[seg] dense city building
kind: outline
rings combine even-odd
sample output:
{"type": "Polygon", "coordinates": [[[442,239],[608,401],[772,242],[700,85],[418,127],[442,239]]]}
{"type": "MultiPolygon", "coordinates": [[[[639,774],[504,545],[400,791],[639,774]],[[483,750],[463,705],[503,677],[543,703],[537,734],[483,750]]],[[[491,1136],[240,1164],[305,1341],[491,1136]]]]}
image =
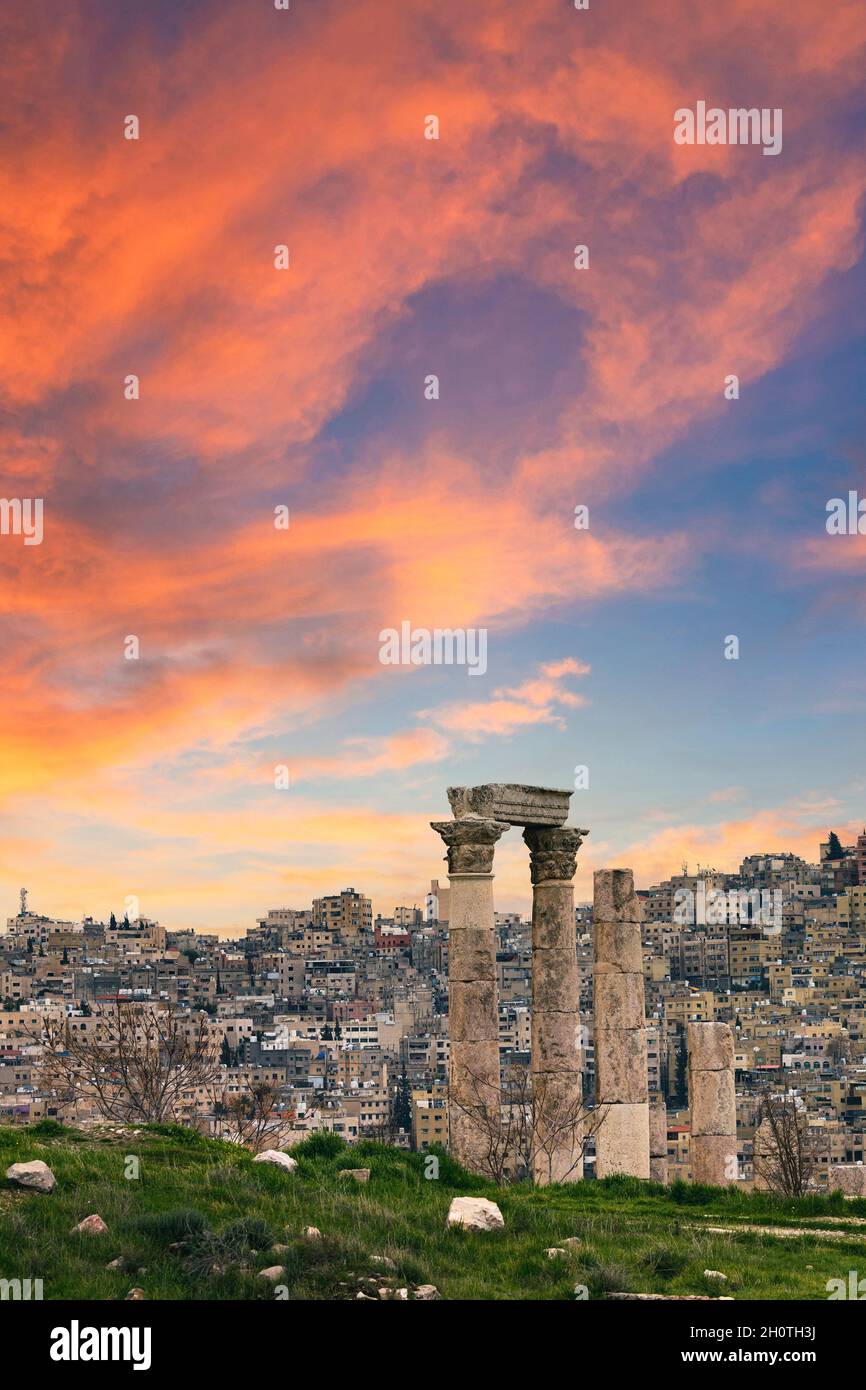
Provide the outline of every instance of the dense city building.
{"type": "MultiPolygon", "coordinates": [[[[59,921],[31,909],[26,892],[0,939],[0,1119],[17,1124],[55,1115],[84,1125],[100,1121],[98,1106],[70,1102],[45,1081],[45,1029],[60,1022],[71,1036],[99,1037],[101,1024],[121,1003],[135,1003],[201,1028],[219,1053],[219,1065],[207,1085],[192,1087],[180,1098],[178,1118],[211,1134],[226,1134],[236,1099],[266,1087],[281,1144],[290,1145],[316,1130],[330,1130],[350,1141],[372,1135],[419,1149],[449,1142],[448,922],[430,910],[447,913],[448,890],[434,879],[415,905],[396,906],[391,916],[373,915],[370,899],[350,888],[299,907],[272,907],[240,940],[173,930],[147,918],[59,921]]],[[[735,874],[702,867],[640,890],[649,1095],[667,1109],[669,1175],[692,1177],[686,1042],[689,1024],[730,1024],[734,1040],[739,1178],[751,1182],[754,1138],[762,1097],[795,1096],[817,1145],[819,1184],[834,1165],[862,1163],[866,1144],[866,838],[846,847],[831,835],[812,864],[785,852],[748,854],[735,874]]],[[[532,940],[529,922],[516,913],[495,913],[495,938],[504,1105],[530,1066],[532,1018],[532,940]]],[[[574,913],[585,1097],[596,1103],[592,905],[579,902],[574,913]]],[[[593,1144],[588,1145],[585,1172],[593,1175],[593,1144]]]]}

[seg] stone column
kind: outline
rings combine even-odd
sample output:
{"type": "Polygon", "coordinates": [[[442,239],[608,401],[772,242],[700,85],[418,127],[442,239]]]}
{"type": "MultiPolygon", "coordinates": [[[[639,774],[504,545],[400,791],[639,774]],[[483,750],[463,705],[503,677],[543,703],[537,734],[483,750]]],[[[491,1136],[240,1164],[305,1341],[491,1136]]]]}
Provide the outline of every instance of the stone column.
{"type": "Polygon", "coordinates": [[[648,1080],[640,901],[635,897],[632,870],[618,869],[595,871],[593,940],[594,946],[594,1033],[597,1105],[602,1109],[596,1137],[596,1171],[599,1179],[618,1172],[648,1179],[650,1175],[648,1080]]]}
{"type": "Polygon", "coordinates": [[[729,1025],[722,1023],[690,1023],[687,1027],[689,1107],[690,1113],[690,1152],[692,1180],[697,1183],[724,1185],[737,1181],[737,1148],[733,1034],[729,1025]]]}
{"type": "Polygon", "coordinates": [[[533,1128],[533,1174],[537,1183],[575,1181],[583,1178],[583,1120],[579,999],[573,883],[577,852],[587,832],[571,827],[527,826],[523,837],[529,848],[533,894],[532,923],[532,1021],[531,1025],[533,1128]]]}
{"type": "Polygon", "coordinates": [[[484,1160],[501,1114],[497,975],[492,863],[495,845],[509,824],[472,815],[458,820],[430,823],[446,842],[450,889],[449,926],[449,1113],[451,1150],[461,1163],[476,1171],[484,1171],[484,1160]]]}
{"type": "Polygon", "coordinates": [[[649,1115],[650,1155],[650,1176],[653,1181],[662,1184],[668,1184],[667,1109],[665,1101],[651,1103],[649,1115]]]}

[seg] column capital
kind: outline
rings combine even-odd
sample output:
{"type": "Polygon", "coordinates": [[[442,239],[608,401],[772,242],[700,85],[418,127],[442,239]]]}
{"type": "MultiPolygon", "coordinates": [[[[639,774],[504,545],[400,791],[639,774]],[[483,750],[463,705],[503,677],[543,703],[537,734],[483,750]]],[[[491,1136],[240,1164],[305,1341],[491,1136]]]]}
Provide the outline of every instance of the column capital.
{"type": "Polygon", "coordinates": [[[575,827],[528,826],[524,831],[523,838],[530,851],[531,881],[533,885],[549,881],[571,881],[575,874],[577,852],[589,832],[575,827]]]}
{"type": "Polygon", "coordinates": [[[447,847],[448,874],[491,874],[495,844],[503,833],[510,828],[509,823],[473,816],[448,821],[430,822],[431,826],[443,839],[447,847]]]}

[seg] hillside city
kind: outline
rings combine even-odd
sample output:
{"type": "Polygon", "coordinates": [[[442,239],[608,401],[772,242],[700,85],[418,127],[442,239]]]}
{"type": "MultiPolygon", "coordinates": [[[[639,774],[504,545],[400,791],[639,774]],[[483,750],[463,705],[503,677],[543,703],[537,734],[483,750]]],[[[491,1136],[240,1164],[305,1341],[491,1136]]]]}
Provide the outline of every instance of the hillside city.
{"type": "MultiPolygon", "coordinates": [[[[232,1130],[251,1095],[260,1098],[261,1133],[286,1149],[319,1131],[332,1131],[350,1144],[371,1136],[417,1152],[448,1143],[448,887],[433,879],[422,906],[397,906],[391,917],[373,916],[370,898],[350,887],[300,908],[272,908],[240,940],[167,928],[147,917],[61,922],[30,908],[26,889],[0,940],[0,1122],[20,1126],[51,1117],[85,1127],[103,1120],[95,1103],[64,1095],[45,1065],[45,1038],[52,1028],[67,1038],[93,1039],[120,1002],[138,1002],[207,1039],[215,1064],[180,1091],[171,1118],[211,1136],[245,1138],[232,1130]]],[[[863,1163],[866,1128],[866,830],[849,846],[831,832],[812,864],[790,853],[750,853],[734,874],[699,866],[636,893],[641,903],[650,1100],[667,1106],[668,1178],[691,1179],[685,1026],[691,1022],[728,1022],[734,1035],[739,1180],[752,1181],[753,1142],[762,1096],[785,1095],[806,1118],[816,1156],[815,1185],[826,1188],[832,1165],[863,1163]]],[[[500,1053],[503,1075],[517,1076],[529,1070],[532,961],[530,923],[518,914],[496,913],[500,1053]]],[[[585,1096],[594,1097],[592,905],[575,907],[585,1096]]],[[[593,1175],[592,1143],[586,1153],[586,1175],[593,1175]]]]}

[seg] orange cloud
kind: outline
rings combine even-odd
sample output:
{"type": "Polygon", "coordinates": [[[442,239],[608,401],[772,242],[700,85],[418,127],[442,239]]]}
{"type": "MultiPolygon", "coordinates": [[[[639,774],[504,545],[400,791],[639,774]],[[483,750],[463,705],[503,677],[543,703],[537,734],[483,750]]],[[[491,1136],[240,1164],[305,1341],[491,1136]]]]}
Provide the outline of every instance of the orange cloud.
{"type": "Polygon", "coordinates": [[[576,708],[586,703],[583,697],[564,687],[563,682],[570,675],[582,676],[589,672],[589,666],[572,659],[542,665],[540,677],[526,681],[514,687],[497,689],[492,699],[486,701],[456,702],[432,710],[422,711],[422,716],[451,733],[476,741],[495,736],[508,737],[524,727],[541,724],[553,724],[564,729],[565,722],[558,707],[576,708]]]}
{"type": "MultiPolygon", "coordinates": [[[[859,213],[866,163],[860,145],[833,146],[834,122],[858,96],[866,22],[861,4],[841,0],[820,17],[804,0],[699,8],[686,0],[656,4],[651,28],[638,6],[587,15],[492,0],[480,8],[442,0],[433,19],[419,4],[294,7],[291,17],[212,6],[162,32],[159,14],[102,15],[82,0],[44,22],[30,6],[6,21],[2,65],[6,113],[0,137],[0,287],[7,310],[0,346],[5,495],[45,496],[46,536],[41,548],[0,536],[0,614],[9,660],[0,697],[0,807],[34,795],[65,824],[76,801],[111,818],[117,778],[185,765],[205,749],[210,766],[193,781],[207,809],[207,787],[245,785],[266,760],[258,745],[333,721],[349,752],[300,760],[298,777],[369,776],[442,762],[456,744],[560,723],[584,698],[566,682],[586,672],[550,662],[530,680],[468,704],[445,701],[420,729],[375,736],[358,727],[387,680],[416,677],[380,667],[376,636],[384,625],[485,626],[502,645],[544,615],[667,589],[687,576],[703,542],[677,525],[636,534],[607,505],[651,471],[660,453],[718,410],[729,371],[750,388],[782,363],[815,312],[824,286],[862,253],[859,213]],[[462,387],[441,363],[443,401],[399,400],[380,434],[362,423],[367,387],[396,370],[394,342],[426,297],[514,277],[566,311],[574,333],[550,351],[549,384],[519,423],[490,407],[476,440],[446,413],[462,387]],[[673,110],[699,93],[725,103],[734,73],[785,108],[785,152],[773,162],[748,149],[674,146],[673,110]],[[349,445],[328,428],[356,409],[362,421],[349,445]],[[573,506],[591,503],[591,530],[574,531],[573,506]],[[140,115],[141,140],[122,139],[123,115],[140,115]],[[591,246],[591,270],[573,269],[574,243],[591,246]],[[274,531],[273,505],[291,506],[291,530],[274,531]],[[125,635],[140,637],[141,662],[123,661],[125,635]],[[422,138],[426,113],[439,113],[440,140],[422,138]],[[123,399],[126,374],[140,375],[141,399],[123,399]],[[274,247],[289,246],[290,270],[274,269],[274,247]]],[[[854,570],[859,561],[840,545],[805,550],[801,562],[854,570]]],[[[547,348],[544,322],[526,325],[533,352],[547,348]]]]}

